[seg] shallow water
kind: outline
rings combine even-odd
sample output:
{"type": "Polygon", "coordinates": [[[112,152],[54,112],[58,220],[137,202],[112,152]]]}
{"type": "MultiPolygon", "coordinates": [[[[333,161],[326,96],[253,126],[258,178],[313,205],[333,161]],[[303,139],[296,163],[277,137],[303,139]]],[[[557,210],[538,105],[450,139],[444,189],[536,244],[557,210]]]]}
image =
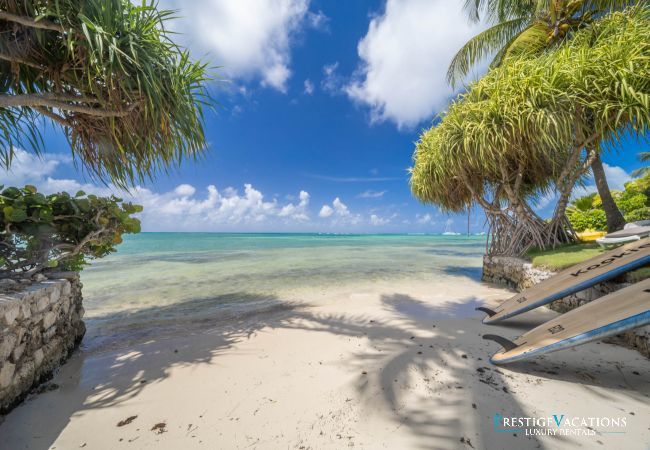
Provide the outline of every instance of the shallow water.
{"type": "Polygon", "coordinates": [[[460,275],[478,278],[485,244],[485,237],[418,235],[348,235],[184,233],[144,233],[127,237],[116,253],[94,263],[83,271],[84,299],[89,336],[118,334],[148,327],[163,326],[187,327],[209,318],[225,318],[275,306],[285,301],[300,300],[305,293],[354,284],[412,280],[437,282],[460,275]]]}

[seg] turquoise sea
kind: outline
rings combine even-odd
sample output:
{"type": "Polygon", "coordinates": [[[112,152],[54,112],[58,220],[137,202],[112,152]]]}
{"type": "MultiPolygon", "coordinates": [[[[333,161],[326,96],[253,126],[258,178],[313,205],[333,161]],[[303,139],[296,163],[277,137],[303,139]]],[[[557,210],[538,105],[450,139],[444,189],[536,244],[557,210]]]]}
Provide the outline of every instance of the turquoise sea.
{"type": "Polygon", "coordinates": [[[383,282],[411,280],[439,281],[441,277],[463,274],[478,278],[485,246],[485,236],[397,235],[254,234],[203,233],[143,233],[126,237],[116,253],[95,262],[82,272],[88,337],[97,339],[149,329],[168,328],[187,329],[202,323],[266,309],[290,300],[299,300],[306,293],[363,282],[383,282]]]}

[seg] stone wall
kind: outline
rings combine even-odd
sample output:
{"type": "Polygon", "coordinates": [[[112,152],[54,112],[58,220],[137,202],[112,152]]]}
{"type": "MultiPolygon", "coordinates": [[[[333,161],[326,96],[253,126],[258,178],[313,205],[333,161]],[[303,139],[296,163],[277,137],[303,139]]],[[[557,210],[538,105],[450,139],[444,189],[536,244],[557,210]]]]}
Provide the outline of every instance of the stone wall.
{"type": "MultiPolygon", "coordinates": [[[[484,256],[482,280],[489,282],[506,285],[520,292],[521,291],[552,276],[554,272],[534,268],[530,262],[517,257],[484,256]]],[[[549,308],[560,313],[566,312],[605,295],[629,285],[624,279],[618,280],[603,283],[555,301],[548,305],[549,308]]],[[[634,348],[650,359],[650,326],[646,326],[625,333],[619,337],[624,343],[634,348]]]]}
{"type": "Polygon", "coordinates": [[[50,377],[54,369],[60,365],[80,342],[85,332],[85,327],[82,319],[84,311],[82,305],[81,283],[77,272],[51,274],[48,279],[41,275],[37,276],[38,281],[26,284],[11,282],[5,279],[0,294],[0,414],[5,413],[24,398],[33,387],[50,377]]]}

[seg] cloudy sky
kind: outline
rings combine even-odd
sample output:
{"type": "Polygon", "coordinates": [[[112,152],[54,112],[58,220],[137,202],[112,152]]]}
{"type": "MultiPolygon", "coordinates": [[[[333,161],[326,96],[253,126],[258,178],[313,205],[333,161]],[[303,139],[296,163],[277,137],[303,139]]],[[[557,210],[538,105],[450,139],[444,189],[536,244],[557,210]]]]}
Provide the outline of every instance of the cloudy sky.
{"type": "MultiPolygon", "coordinates": [[[[143,228],[147,231],[307,231],[330,232],[441,232],[444,228],[465,231],[467,216],[444,216],[435,207],[419,204],[409,193],[407,169],[410,165],[415,141],[454,94],[445,81],[446,68],[455,51],[482,28],[468,23],[461,10],[462,0],[404,0],[335,2],[322,0],[163,0],[162,6],[179,10],[180,17],[172,25],[182,44],[217,68],[218,80],[209,87],[219,105],[206,118],[208,149],[202,161],[184,163],[180,169],[126,193],[93,182],[76,169],[64,138],[49,126],[45,132],[48,153],[41,159],[20,150],[10,173],[0,172],[0,183],[18,185],[29,183],[46,192],[80,189],[108,195],[111,191],[144,205],[143,228]]],[[[634,155],[643,148],[631,141],[621,150],[604,156],[611,186],[619,189],[638,165],[634,155]]],[[[471,216],[472,232],[482,231],[484,218],[477,209],[471,216]]],[[[551,207],[551,198],[538,205],[542,211],[551,207]]]]}

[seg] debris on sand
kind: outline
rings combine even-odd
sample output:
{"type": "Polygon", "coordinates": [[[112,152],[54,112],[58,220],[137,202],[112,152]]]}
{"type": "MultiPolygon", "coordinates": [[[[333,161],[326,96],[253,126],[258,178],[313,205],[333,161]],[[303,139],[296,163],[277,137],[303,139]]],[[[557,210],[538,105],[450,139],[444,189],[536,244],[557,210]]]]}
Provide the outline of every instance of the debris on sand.
{"type": "Polygon", "coordinates": [[[151,431],[153,431],[157,434],[162,434],[166,432],[166,423],[164,422],[160,422],[156,424],[151,428],[151,431]]]}
{"type": "Polygon", "coordinates": [[[460,440],[460,442],[465,444],[472,448],[474,448],[469,438],[461,437],[460,440]]]}
{"type": "Polygon", "coordinates": [[[132,415],[134,416],[130,416],[123,420],[122,420],[117,423],[117,427],[121,427],[127,425],[131,423],[139,416],[135,415],[132,415]]]}

